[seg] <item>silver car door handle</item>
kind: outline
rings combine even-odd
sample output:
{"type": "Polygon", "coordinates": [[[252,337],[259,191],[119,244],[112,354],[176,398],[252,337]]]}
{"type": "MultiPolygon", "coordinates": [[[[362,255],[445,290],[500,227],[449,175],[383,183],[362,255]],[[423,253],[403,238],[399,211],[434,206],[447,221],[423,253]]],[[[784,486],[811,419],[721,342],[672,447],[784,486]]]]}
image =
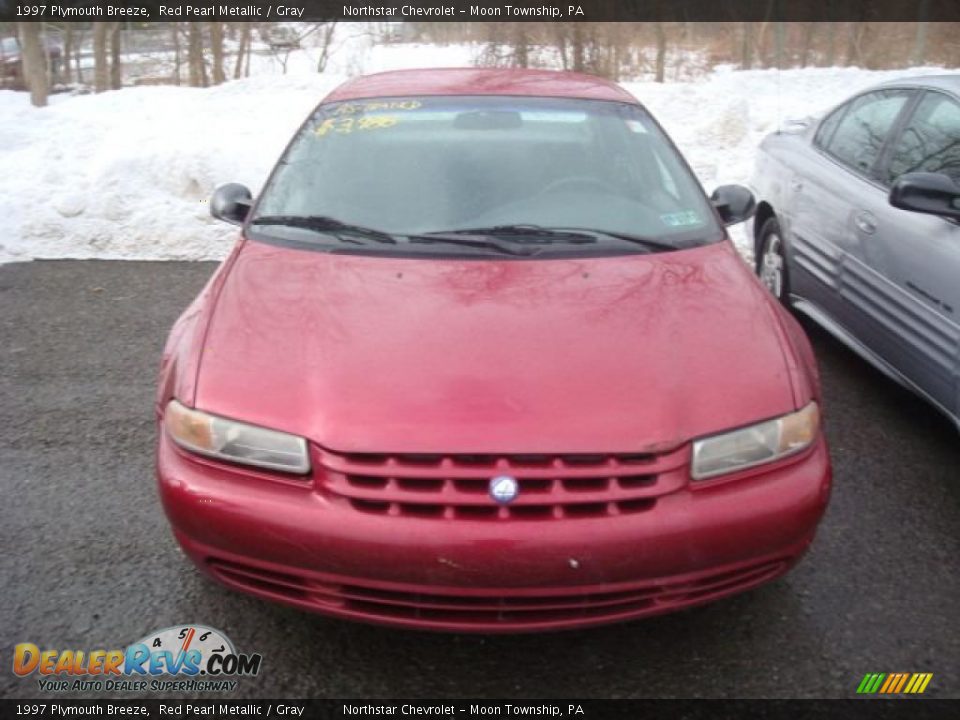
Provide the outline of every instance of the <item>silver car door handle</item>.
{"type": "Polygon", "coordinates": [[[793,191],[798,192],[803,189],[803,182],[799,180],[793,180],[790,182],[790,186],[793,191]]]}
{"type": "Polygon", "coordinates": [[[854,220],[856,227],[863,233],[868,235],[875,233],[877,228],[874,217],[871,213],[863,211],[857,214],[854,220]]]}

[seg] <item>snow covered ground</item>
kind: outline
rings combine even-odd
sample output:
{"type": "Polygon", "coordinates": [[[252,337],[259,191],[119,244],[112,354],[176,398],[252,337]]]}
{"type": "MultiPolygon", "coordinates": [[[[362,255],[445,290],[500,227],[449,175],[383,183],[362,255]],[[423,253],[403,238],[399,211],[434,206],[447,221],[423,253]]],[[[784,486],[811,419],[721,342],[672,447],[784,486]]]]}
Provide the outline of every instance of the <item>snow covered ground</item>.
{"type": "MultiPolygon", "coordinates": [[[[235,230],[209,217],[207,199],[216,184],[237,180],[257,191],[292,133],[319,99],[349,75],[401,67],[467,65],[473,62],[477,49],[467,46],[365,45],[361,53],[335,53],[327,75],[313,73],[309,62],[289,63],[287,75],[264,74],[206,89],[179,87],[137,87],[95,95],[54,95],[48,108],[31,108],[27,94],[0,90],[0,262],[43,258],[220,259],[229,250],[235,230]]],[[[892,77],[941,71],[937,67],[879,73],[850,68],[738,71],[722,67],[697,80],[670,83],[628,82],[623,85],[649,107],[679,145],[708,191],[718,184],[747,181],[755,149],[761,138],[785,120],[818,113],[860,89],[892,77]]]]}

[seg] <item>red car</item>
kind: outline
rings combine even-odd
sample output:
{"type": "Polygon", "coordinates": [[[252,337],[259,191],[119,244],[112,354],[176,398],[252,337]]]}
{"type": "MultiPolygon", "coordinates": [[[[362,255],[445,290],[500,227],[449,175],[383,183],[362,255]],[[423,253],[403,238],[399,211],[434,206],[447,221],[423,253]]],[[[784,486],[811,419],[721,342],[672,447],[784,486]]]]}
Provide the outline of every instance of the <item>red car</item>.
{"type": "Polygon", "coordinates": [[[820,422],[820,388],[812,350],[800,327],[758,282],[729,241],[724,226],[750,217],[754,198],[742,187],[724,186],[709,200],[669,139],[637,100],[614,83],[578,74],[523,70],[452,69],[392,72],[354,79],[332,92],[299,129],[255,203],[240,184],[221,186],[211,201],[213,215],[242,226],[233,251],[173,328],[163,356],[156,408],[159,424],[157,467],[160,495],[178,542],[199,567],[232,589],[338,617],[428,629],[487,632],[549,630],[631,619],[697,605],[760,585],[786,572],[808,548],[828,498],[832,471],[820,422]]]}

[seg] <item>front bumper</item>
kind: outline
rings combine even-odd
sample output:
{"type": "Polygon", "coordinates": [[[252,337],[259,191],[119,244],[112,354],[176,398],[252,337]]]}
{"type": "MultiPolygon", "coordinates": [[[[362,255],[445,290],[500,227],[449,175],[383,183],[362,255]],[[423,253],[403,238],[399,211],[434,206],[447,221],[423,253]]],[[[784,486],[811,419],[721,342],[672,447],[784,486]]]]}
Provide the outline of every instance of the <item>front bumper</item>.
{"type": "Polygon", "coordinates": [[[808,548],[829,496],[832,469],[823,437],[804,456],[692,488],[688,485],[658,498],[648,511],[612,517],[501,520],[371,515],[345,507],[309,481],[268,479],[251,470],[226,466],[182,453],[161,430],[157,458],[159,492],[178,543],[199,567],[229,587],[300,608],[346,618],[400,626],[449,631],[506,632],[564,629],[632,619],[701,604],[760,585],[786,572],[808,548]]]}

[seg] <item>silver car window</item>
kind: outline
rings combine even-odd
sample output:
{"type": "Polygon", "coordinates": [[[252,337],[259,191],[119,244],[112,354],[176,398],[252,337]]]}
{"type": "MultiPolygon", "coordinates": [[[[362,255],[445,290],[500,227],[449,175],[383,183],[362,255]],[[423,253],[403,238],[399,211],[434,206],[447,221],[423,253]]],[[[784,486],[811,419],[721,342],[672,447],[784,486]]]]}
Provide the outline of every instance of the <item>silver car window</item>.
{"type": "Polygon", "coordinates": [[[910,96],[908,92],[903,90],[882,90],[865,94],[849,102],[830,139],[825,138],[824,148],[830,155],[859,173],[869,174],[877,160],[889,133],[910,96]]]}
{"type": "Polygon", "coordinates": [[[886,180],[891,182],[900,175],[911,172],[929,172],[946,174],[956,180],[960,180],[960,104],[944,94],[936,92],[927,92],[899,137],[892,153],[886,180]]]}

